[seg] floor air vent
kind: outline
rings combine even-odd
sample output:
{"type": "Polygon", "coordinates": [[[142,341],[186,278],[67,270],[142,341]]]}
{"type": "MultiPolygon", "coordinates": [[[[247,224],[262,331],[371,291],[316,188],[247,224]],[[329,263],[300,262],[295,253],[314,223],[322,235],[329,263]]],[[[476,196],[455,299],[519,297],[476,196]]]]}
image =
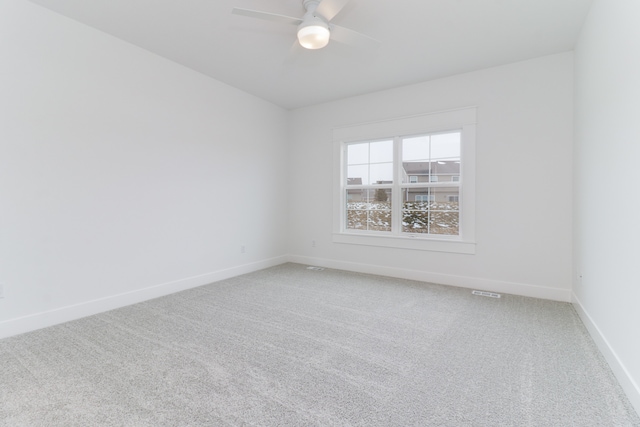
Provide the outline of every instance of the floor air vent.
{"type": "Polygon", "coordinates": [[[324,268],[315,266],[308,266],[307,269],[310,270],[320,271],[324,270],[324,268]]]}
{"type": "Polygon", "coordinates": [[[499,294],[490,292],[474,290],[472,292],[473,295],[477,295],[482,296],[494,298],[499,298],[502,296],[499,294]]]}

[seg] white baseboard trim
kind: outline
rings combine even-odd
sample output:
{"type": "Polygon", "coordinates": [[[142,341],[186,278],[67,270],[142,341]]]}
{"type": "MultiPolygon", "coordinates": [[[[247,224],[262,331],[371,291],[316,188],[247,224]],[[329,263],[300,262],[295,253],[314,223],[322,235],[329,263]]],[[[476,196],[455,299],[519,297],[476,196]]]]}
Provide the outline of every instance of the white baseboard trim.
{"type": "Polygon", "coordinates": [[[11,319],[0,322],[0,339],[47,327],[130,305],[189,289],[281,264],[288,261],[287,255],[273,258],[220,270],[175,281],[160,284],[128,292],[96,299],[43,312],[36,313],[21,317],[11,319]]]}
{"type": "Polygon", "coordinates": [[[640,415],[640,387],[633,379],[613,348],[611,346],[608,341],[575,294],[572,294],[572,301],[575,309],[602,354],[612,370],[615,376],[637,413],[640,415]]]}
{"type": "Polygon", "coordinates": [[[349,271],[427,282],[452,286],[525,296],[564,302],[571,302],[571,289],[561,289],[503,281],[463,276],[443,274],[375,265],[321,258],[317,258],[295,255],[289,255],[289,262],[312,265],[349,271]]]}

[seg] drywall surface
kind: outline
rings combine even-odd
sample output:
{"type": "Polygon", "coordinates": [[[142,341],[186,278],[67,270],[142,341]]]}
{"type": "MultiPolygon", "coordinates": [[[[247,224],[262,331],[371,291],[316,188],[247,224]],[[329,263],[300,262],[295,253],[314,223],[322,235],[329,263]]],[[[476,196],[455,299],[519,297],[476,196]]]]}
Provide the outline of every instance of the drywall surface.
{"type": "Polygon", "coordinates": [[[109,298],[120,296],[119,304],[205,283],[218,277],[270,265],[286,253],[285,227],[287,111],[40,7],[22,0],[4,0],[0,5],[0,275],[5,297],[0,300],[0,336],[18,331],[20,319],[42,315],[29,328],[74,317],[57,314],[72,306],[77,314],[110,307],[109,298]],[[81,308],[90,302],[95,308],[81,308]]]}
{"type": "Polygon", "coordinates": [[[638,338],[640,289],[638,275],[640,227],[637,216],[640,209],[640,194],[636,186],[640,179],[638,163],[640,156],[640,55],[640,28],[636,22],[640,12],[640,3],[633,0],[595,0],[576,47],[575,108],[575,174],[574,291],[577,303],[587,316],[586,320],[600,336],[603,349],[636,408],[640,413],[640,342],[638,338]]]}
{"type": "Polygon", "coordinates": [[[571,282],[571,236],[573,57],[571,52],[532,60],[296,110],[292,110],[290,130],[290,248],[295,260],[381,274],[387,274],[462,286],[482,287],[491,290],[569,301],[571,282]],[[336,166],[333,153],[332,129],[336,127],[459,108],[477,106],[476,169],[476,251],[473,255],[352,245],[332,242],[333,178],[336,166]]]}

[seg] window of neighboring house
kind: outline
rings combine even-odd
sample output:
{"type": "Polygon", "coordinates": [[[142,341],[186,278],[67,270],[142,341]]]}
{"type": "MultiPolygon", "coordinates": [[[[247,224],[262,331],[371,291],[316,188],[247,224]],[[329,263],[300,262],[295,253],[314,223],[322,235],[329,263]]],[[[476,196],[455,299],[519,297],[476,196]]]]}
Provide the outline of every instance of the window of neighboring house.
{"type": "Polygon", "coordinates": [[[362,125],[334,130],[340,174],[336,188],[338,196],[335,212],[334,242],[465,253],[474,253],[475,177],[475,108],[464,109],[362,125]],[[385,138],[375,138],[375,135],[395,135],[385,138]],[[422,183],[417,179],[420,175],[426,176],[422,183]],[[460,178],[463,174],[465,180],[463,184],[460,178]]]}

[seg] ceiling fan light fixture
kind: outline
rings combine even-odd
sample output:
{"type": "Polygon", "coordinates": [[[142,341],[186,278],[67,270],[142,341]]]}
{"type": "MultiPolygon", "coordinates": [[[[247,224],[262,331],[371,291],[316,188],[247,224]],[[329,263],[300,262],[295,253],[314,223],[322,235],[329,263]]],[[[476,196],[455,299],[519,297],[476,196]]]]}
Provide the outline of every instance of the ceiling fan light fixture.
{"type": "Polygon", "coordinates": [[[297,35],[300,45],[307,49],[319,49],[324,47],[328,44],[330,37],[330,32],[327,25],[325,23],[316,21],[311,24],[304,23],[299,27],[297,35]]]}

